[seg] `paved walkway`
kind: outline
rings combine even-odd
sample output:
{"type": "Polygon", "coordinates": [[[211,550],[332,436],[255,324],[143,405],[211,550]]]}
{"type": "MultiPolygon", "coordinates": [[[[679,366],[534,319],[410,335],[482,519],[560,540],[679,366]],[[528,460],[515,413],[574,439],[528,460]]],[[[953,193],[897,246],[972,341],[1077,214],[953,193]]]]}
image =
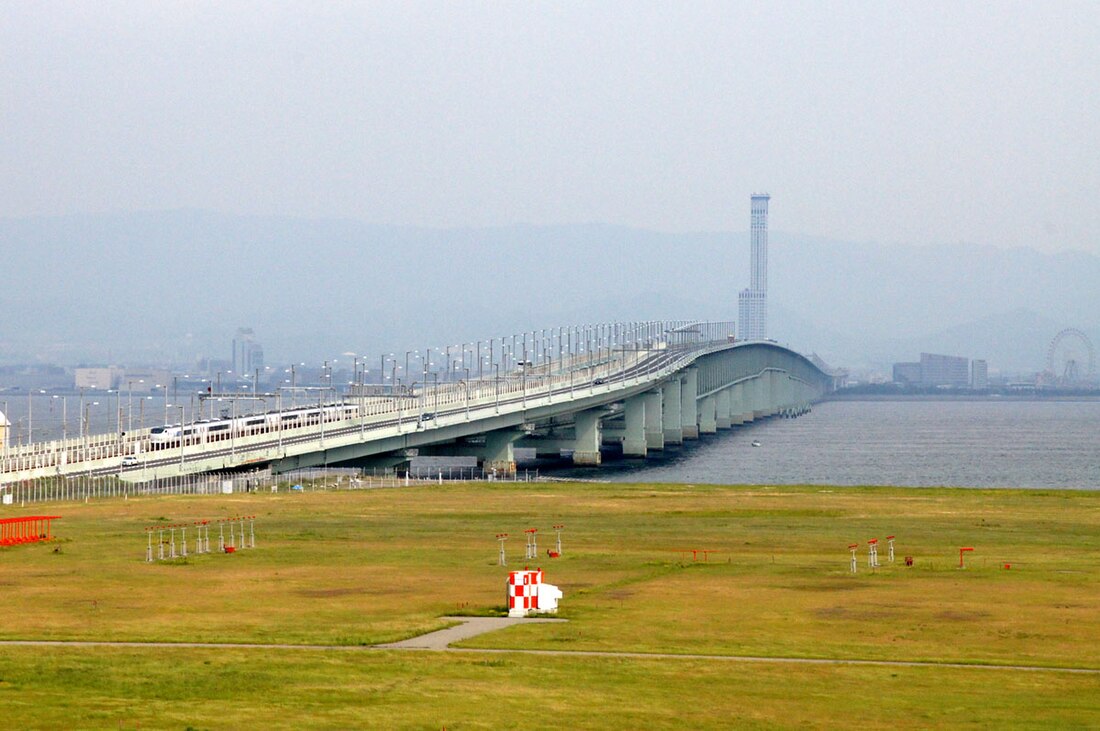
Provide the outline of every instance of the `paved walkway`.
{"type": "Polygon", "coordinates": [[[2,640],[0,646],[76,647],[240,649],[262,649],[328,651],[425,650],[462,653],[527,654],[544,656],[717,661],[721,662],[820,665],[851,665],[897,667],[914,667],[1100,675],[1100,669],[1049,666],[974,664],[922,661],[907,661],[718,655],[631,652],[518,649],[471,649],[449,647],[452,643],[517,624],[560,622],[567,620],[551,618],[444,617],[459,625],[399,642],[373,646],[227,643],[98,641],[2,640]]]}
{"type": "Polygon", "coordinates": [[[482,634],[518,624],[563,622],[567,620],[538,617],[524,618],[502,617],[445,617],[444,619],[461,623],[452,627],[398,642],[373,646],[379,649],[403,649],[450,650],[450,644],[482,634]]]}

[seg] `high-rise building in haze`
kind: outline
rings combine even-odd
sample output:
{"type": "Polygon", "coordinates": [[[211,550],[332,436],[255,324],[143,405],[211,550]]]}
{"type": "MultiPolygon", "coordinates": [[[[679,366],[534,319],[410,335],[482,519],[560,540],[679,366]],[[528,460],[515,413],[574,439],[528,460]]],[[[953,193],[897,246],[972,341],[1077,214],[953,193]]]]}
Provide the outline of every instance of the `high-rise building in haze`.
{"type": "Polygon", "coordinates": [[[256,370],[263,370],[264,364],[263,347],[255,340],[253,328],[238,328],[233,343],[232,369],[239,376],[246,377],[256,370]]]}
{"type": "Polygon", "coordinates": [[[988,376],[988,365],[986,360],[982,359],[975,359],[971,361],[971,378],[970,387],[975,390],[984,390],[989,387],[988,376]]]}
{"type": "Polygon", "coordinates": [[[739,293],[739,331],[741,339],[758,340],[767,339],[767,252],[768,240],[767,219],[770,194],[752,194],[751,199],[750,241],[750,286],[739,293]]]}

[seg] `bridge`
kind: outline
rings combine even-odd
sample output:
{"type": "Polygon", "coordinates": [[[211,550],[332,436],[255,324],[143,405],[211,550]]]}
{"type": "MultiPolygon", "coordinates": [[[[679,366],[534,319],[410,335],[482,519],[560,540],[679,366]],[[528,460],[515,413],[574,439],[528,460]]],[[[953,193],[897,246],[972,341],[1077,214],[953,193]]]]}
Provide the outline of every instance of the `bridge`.
{"type": "MultiPolygon", "coordinates": [[[[171,426],[4,447],[0,461],[0,485],[42,478],[113,475],[132,482],[199,473],[268,468],[277,473],[300,468],[346,464],[397,468],[417,456],[474,456],[487,472],[514,473],[516,447],[534,448],[538,455],[569,455],[577,465],[600,465],[602,447],[618,445],[624,456],[640,458],[706,434],[776,415],[793,416],[803,413],[831,387],[831,378],[807,358],[772,341],[734,341],[732,322],[648,321],[556,330],[519,348],[514,337],[510,353],[505,339],[476,370],[486,375],[456,379],[454,363],[448,362],[446,373],[425,361],[418,383],[352,384],[342,394],[326,388],[281,390],[248,396],[275,405],[275,409],[183,422],[171,426]]],[[[205,398],[223,397],[236,407],[231,394],[205,394],[205,398]]]]}

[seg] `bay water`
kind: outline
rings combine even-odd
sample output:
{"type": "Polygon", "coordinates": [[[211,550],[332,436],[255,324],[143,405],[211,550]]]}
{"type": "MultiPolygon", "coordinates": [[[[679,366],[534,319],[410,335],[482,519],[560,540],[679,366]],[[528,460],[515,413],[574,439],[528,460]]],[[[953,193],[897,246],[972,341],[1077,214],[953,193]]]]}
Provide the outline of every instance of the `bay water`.
{"type": "Polygon", "coordinates": [[[737,484],[789,484],[1069,488],[1100,489],[1100,400],[1026,400],[989,398],[981,400],[835,400],[816,404],[811,412],[796,419],[770,418],[692,441],[658,459],[610,461],[598,468],[567,468],[551,472],[556,476],[620,481],[737,484]]]}

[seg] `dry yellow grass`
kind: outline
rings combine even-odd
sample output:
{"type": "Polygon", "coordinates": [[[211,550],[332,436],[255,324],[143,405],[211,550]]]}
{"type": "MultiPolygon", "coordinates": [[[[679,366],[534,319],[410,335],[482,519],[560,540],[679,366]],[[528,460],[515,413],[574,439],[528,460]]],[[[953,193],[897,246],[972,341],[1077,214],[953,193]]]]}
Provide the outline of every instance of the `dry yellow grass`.
{"type": "MultiPolygon", "coordinates": [[[[1100,619],[1094,609],[1100,583],[1100,494],[1087,492],[555,484],[455,485],[349,492],[154,498],[54,506],[59,543],[0,550],[0,587],[5,607],[0,639],[83,639],[363,645],[391,641],[443,626],[447,613],[489,613],[503,606],[505,569],[497,566],[495,533],[509,532],[510,569],[523,565],[523,528],[539,526],[541,551],[551,543],[551,524],[566,523],[563,558],[538,562],[564,591],[563,624],[523,626],[469,640],[470,647],[900,660],[1100,668],[1100,619]],[[160,518],[174,522],[256,514],[258,549],[147,565],[143,528],[160,518]],[[896,534],[898,562],[870,573],[861,548],[859,574],[849,574],[847,543],[896,534]],[[955,569],[960,545],[974,545],[966,571],[955,569]],[[712,548],[705,565],[676,549],[712,548]],[[916,558],[912,569],[900,565],[905,554],[916,558]]],[[[64,712],[36,710],[70,697],[65,713],[79,713],[89,727],[132,717],[146,728],[176,725],[295,727],[389,726],[494,728],[540,724],[519,700],[535,692],[576,726],[724,727],[729,725],[834,726],[840,721],[912,727],[954,726],[973,718],[985,725],[1085,725],[1100,721],[1100,676],[938,668],[802,667],[709,661],[355,652],[184,650],[37,649],[0,646],[0,701],[28,725],[51,726],[64,712]],[[223,689],[182,679],[208,676],[216,664],[228,685],[223,689]],[[615,722],[582,711],[589,705],[620,709],[615,722]],[[866,683],[876,688],[874,705],[858,699],[866,683]]]]}

